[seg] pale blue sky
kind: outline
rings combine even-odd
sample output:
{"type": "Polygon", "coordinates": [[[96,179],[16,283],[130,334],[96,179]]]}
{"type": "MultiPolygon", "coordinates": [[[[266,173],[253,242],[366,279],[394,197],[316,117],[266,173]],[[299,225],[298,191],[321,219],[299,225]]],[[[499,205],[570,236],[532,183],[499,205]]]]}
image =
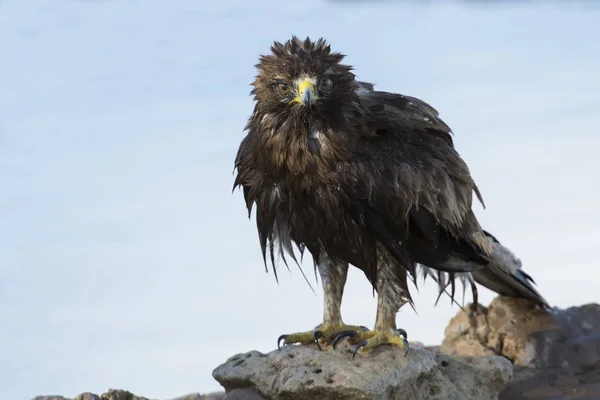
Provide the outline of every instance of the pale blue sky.
{"type": "MultiPolygon", "coordinates": [[[[220,388],[210,375],[213,368],[234,353],[253,349],[272,351],[278,334],[311,328],[322,318],[322,293],[313,294],[297,270],[281,270],[279,287],[264,271],[253,220],[248,221],[241,192],[231,194],[233,159],[252,105],[249,91],[258,54],[267,52],[272,41],[297,36],[325,37],[354,64],[358,78],[377,83],[379,88],[421,97],[436,107],[454,130],[456,146],[469,164],[486,200],[488,210],[476,209],[482,224],[519,255],[547,300],[562,307],[597,301],[600,270],[594,252],[600,244],[600,159],[596,158],[600,145],[600,8],[584,3],[507,3],[488,6],[446,2],[436,6],[419,6],[417,2],[347,5],[310,0],[299,2],[255,1],[201,2],[196,0],[44,1],[3,0],[0,4],[0,327],[0,399],[25,400],[37,394],[60,393],[71,396],[83,391],[101,392],[113,386],[159,399],[220,388]]],[[[439,344],[448,321],[458,310],[446,301],[434,308],[435,287],[427,283],[415,296],[418,315],[408,308],[399,313],[398,322],[414,340],[439,344]]],[[[346,322],[373,325],[376,304],[370,288],[360,272],[351,272],[342,309],[346,322]]],[[[489,302],[494,295],[482,289],[482,301],[489,302]]],[[[312,277],[310,257],[303,264],[312,277]]]]}

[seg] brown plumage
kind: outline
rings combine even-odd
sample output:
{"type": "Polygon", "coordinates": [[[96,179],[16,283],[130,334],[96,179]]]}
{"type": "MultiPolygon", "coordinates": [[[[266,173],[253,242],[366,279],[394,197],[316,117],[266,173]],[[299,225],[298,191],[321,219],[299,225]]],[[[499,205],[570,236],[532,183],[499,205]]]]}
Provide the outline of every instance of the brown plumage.
{"type": "MultiPolygon", "coordinates": [[[[550,307],[542,295],[533,287],[535,283],[532,277],[522,270],[521,260],[509,249],[498,241],[492,234],[484,230],[483,232],[489,241],[492,249],[487,266],[481,269],[469,268],[475,270],[473,272],[455,273],[451,275],[439,270],[435,270],[420,264],[424,277],[430,276],[439,284],[440,296],[444,293],[448,294],[453,302],[456,291],[455,280],[463,283],[463,301],[466,288],[469,284],[472,290],[474,306],[478,303],[478,294],[476,283],[481,285],[501,295],[518,298],[528,299],[535,305],[543,307],[550,307]]],[[[359,81],[360,91],[374,91],[374,85],[359,81]]],[[[433,110],[433,114],[437,117],[437,113],[433,110]]],[[[476,310],[477,306],[472,308],[476,310]]]]}
{"type": "MultiPolygon", "coordinates": [[[[469,272],[486,266],[489,260],[491,246],[471,209],[473,192],[482,200],[467,166],[454,148],[450,128],[440,119],[436,110],[421,100],[398,94],[372,90],[372,85],[356,80],[351,67],[341,63],[344,56],[333,51],[323,39],[301,41],[294,37],[284,44],[275,42],[269,55],[261,55],[253,90],[255,107],[246,127],[248,133],[240,145],[235,162],[237,172],[234,187],[241,185],[249,212],[255,207],[259,239],[265,261],[268,253],[275,270],[275,253],[293,255],[293,244],[311,253],[321,276],[325,293],[325,314],[323,324],[314,336],[329,339],[343,327],[339,310],[348,264],[361,269],[379,294],[378,310],[374,333],[355,332],[353,336],[372,340],[360,344],[368,348],[383,343],[402,344],[391,337],[382,337],[396,330],[395,317],[400,307],[410,300],[406,277],[415,278],[416,263],[447,273],[469,272]]],[[[306,342],[306,336],[296,334],[286,338],[286,342],[306,342]]]]}

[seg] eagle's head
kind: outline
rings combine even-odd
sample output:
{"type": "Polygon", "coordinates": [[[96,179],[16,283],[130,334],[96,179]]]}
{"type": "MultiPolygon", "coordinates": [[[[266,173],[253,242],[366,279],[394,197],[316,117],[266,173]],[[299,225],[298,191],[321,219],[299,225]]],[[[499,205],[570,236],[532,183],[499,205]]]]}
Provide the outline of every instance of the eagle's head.
{"type": "Polygon", "coordinates": [[[303,41],[294,36],[290,40],[284,43],[276,42],[271,46],[271,54],[260,56],[260,62],[256,65],[258,72],[252,92],[256,101],[270,111],[297,113],[308,115],[334,111],[348,101],[354,99],[354,92],[357,87],[354,75],[351,71],[352,67],[340,63],[344,55],[331,51],[330,45],[322,38],[313,43],[309,38],[303,41]]]}
{"type": "Polygon", "coordinates": [[[358,96],[356,92],[358,85],[352,72],[352,67],[341,63],[344,55],[333,51],[323,38],[313,42],[308,38],[303,41],[294,36],[285,43],[276,42],[272,45],[270,54],[260,56],[257,75],[251,92],[254,96],[255,105],[251,123],[278,167],[287,164],[289,168],[301,173],[311,162],[317,162],[310,157],[316,157],[323,161],[329,154],[338,156],[353,141],[349,138],[345,138],[352,130],[347,127],[348,115],[357,109],[358,96]]]}

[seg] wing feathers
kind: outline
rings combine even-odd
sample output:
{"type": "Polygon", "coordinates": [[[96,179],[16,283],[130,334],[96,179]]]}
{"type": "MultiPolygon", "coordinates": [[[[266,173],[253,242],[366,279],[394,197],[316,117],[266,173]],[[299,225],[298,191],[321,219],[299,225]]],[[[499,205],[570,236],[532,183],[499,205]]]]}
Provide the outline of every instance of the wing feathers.
{"type": "Polygon", "coordinates": [[[378,233],[378,240],[392,240],[407,246],[411,257],[416,261],[434,268],[451,272],[472,271],[485,265],[491,249],[471,209],[474,191],[479,199],[480,192],[472,179],[467,166],[453,147],[449,128],[438,116],[437,111],[425,103],[417,99],[385,92],[366,91],[360,96],[360,100],[369,111],[363,124],[368,133],[364,134],[353,159],[338,168],[339,173],[335,180],[347,183],[341,186],[348,197],[357,197],[365,200],[360,218],[364,219],[365,208],[368,204],[370,217],[385,222],[385,230],[378,233]]]}

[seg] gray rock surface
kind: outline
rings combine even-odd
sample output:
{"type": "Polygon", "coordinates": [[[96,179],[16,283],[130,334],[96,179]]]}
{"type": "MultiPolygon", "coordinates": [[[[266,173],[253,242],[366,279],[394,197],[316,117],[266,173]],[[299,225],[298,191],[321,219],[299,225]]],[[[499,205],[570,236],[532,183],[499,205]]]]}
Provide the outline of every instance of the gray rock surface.
{"type": "Polygon", "coordinates": [[[590,304],[563,310],[557,309],[549,311],[534,307],[528,301],[502,297],[496,297],[487,308],[479,306],[479,314],[475,317],[461,311],[448,324],[440,351],[445,354],[477,356],[498,354],[510,359],[517,367],[514,371],[515,378],[502,390],[500,400],[539,400],[600,399],[600,304],[590,304]]]}
{"type": "Polygon", "coordinates": [[[477,357],[451,357],[435,353],[414,345],[406,358],[401,350],[389,347],[381,347],[368,354],[360,354],[352,361],[348,344],[334,350],[320,351],[314,346],[292,346],[266,354],[255,351],[234,356],[213,371],[213,376],[227,391],[226,400],[241,399],[235,391],[241,391],[248,397],[251,389],[256,399],[287,399],[341,400],[380,399],[442,400],[496,400],[501,389],[512,377],[512,365],[508,360],[497,356],[477,357]]]}
{"type": "MultiPolygon", "coordinates": [[[[61,396],[37,396],[32,400],[149,400],[148,398],[134,395],[134,394],[128,391],[122,390],[109,389],[106,393],[99,395],[87,392],[79,395],[74,398],[68,398],[61,396]]],[[[223,400],[226,393],[220,392],[218,393],[212,393],[203,395],[197,394],[190,394],[171,400],[223,400]]]]}

